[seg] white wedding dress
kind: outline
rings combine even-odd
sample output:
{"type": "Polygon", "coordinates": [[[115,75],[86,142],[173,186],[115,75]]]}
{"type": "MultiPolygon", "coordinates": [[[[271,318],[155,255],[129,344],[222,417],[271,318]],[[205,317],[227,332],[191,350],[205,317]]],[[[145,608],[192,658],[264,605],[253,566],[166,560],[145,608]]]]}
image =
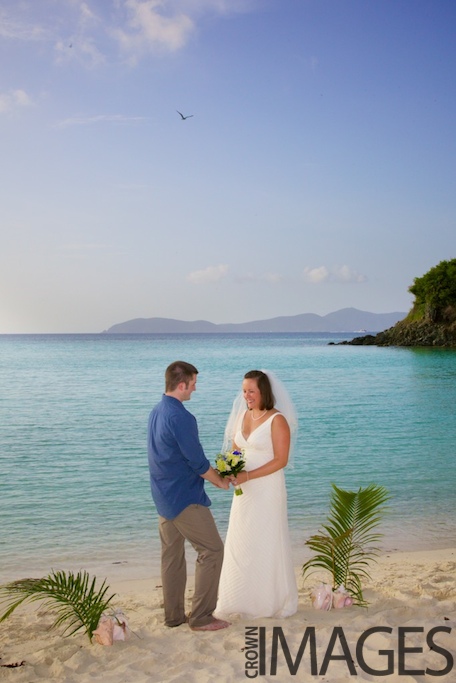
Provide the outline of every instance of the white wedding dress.
{"type": "MultiPolygon", "coordinates": [[[[284,473],[283,469],[268,475],[242,483],[243,495],[233,496],[222,569],[217,606],[214,614],[219,618],[235,614],[244,617],[288,617],[297,611],[298,593],[292,558],[287,515],[287,498],[284,473]]],[[[276,412],[252,432],[246,440],[240,428],[236,433],[235,444],[245,450],[246,471],[255,469],[272,459],[272,447],[271,426],[276,412]]]]}

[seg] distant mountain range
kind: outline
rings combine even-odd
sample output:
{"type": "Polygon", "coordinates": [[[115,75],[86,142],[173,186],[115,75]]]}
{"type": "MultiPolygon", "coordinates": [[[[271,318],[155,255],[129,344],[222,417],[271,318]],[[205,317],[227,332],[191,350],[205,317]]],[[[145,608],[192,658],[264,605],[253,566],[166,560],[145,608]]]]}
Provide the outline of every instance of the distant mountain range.
{"type": "Polygon", "coordinates": [[[309,313],[292,316],[283,316],[270,319],[234,324],[215,324],[204,320],[188,321],[157,317],[151,318],[139,318],[116,324],[104,331],[109,334],[166,333],[257,333],[318,332],[380,332],[391,327],[406,316],[406,312],[383,313],[379,314],[362,311],[354,308],[345,308],[323,316],[309,313]]]}

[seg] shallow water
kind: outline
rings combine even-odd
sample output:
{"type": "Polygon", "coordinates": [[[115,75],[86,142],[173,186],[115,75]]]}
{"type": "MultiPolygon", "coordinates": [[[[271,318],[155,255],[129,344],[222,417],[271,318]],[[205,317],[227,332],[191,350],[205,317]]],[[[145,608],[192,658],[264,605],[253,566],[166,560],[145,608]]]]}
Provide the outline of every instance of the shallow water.
{"type": "MultiPolygon", "coordinates": [[[[455,485],[456,481],[456,352],[451,350],[332,346],[327,342],[348,339],[350,335],[287,334],[259,335],[50,335],[0,336],[0,441],[1,495],[0,580],[59,567],[107,567],[116,562],[146,576],[157,571],[159,554],[155,511],[150,497],[146,448],[147,416],[163,391],[164,368],[178,357],[193,363],[199,368],[198,387],[186,407],[197,416],[202,444],[211,463],[221,446],[224,425],[245,371],[254,368],[270,368],[285,382],[298,409],[299,431],[293,469],[287,469],[290,526],[297,565],[308,555],[304,543],[325,521],[332,482],[351,491],[371,483],[385,486],[391,494],[388,512],[381,526],[384,549],[442,548],[456,545],[455,485]]],[[[208,486],[213,512],[223,536],[226,529],[231,494],[208,486]]]]}

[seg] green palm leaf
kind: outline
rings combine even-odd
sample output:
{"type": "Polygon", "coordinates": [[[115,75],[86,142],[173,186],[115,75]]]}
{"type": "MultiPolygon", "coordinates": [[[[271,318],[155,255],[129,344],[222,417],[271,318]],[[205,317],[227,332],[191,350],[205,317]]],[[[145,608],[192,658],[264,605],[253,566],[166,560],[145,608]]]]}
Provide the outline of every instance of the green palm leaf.
{"type": "Polygon", "coordinates": [[[59,571],[50,573],[47,577],[36,579],[21,579],[0,587],[0,601],[8,606],[5,612],[0,618],[0,622],[4,621],[21,603],[44,600],[44,605],[56,611],[56,619],[52,627],[58,627],[65,623],[64,635],[71,635],[82,628],[91,640],[100,618],[115,595],[106,596],[108,589],[106,579],[98,589],[96,585],[96,578],[91,579],[86,571],[76,573],[59,571]]]}
{"type": "Polygon", "coordinates": [[[369,578],[368,567],[378,554],[379,550],[375,545],[382,535],[372,531],[380,523],[385,503],[389,497],[386,488],[372,484],[355,492],[342,490],[332,483],[331,507],[327,522],[323,527],[323,531],[307,540],[306,545],[317,554],[307,561],[302,568],[303,576],[310,570],[325,569],[331,574],[333,590],[342,584],[354,599],[355,604],[366,605],[362,590],[362,580],[369,578]]]}

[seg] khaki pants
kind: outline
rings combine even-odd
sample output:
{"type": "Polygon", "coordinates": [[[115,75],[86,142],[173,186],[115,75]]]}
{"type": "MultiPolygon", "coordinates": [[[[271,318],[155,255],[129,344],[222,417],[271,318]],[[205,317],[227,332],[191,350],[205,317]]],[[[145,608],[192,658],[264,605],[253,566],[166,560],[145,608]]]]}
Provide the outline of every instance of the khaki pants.
{"type": "Polygon", "coordinates": [[[165,616],[165,625],[170,626],[177,626],[185,622],[185,599],[186,577],[185,540],[189,541],[198,554],[195,570],[195,586],[189,621],[190,626],[204,626],[213,620],[212,614],[216,606],[219,581],[223,558],[223,544],[210,511],[206,506],[191,504],[171,521],[159,516],[159,528],[162,548],[161,569],[165,616]]]}

